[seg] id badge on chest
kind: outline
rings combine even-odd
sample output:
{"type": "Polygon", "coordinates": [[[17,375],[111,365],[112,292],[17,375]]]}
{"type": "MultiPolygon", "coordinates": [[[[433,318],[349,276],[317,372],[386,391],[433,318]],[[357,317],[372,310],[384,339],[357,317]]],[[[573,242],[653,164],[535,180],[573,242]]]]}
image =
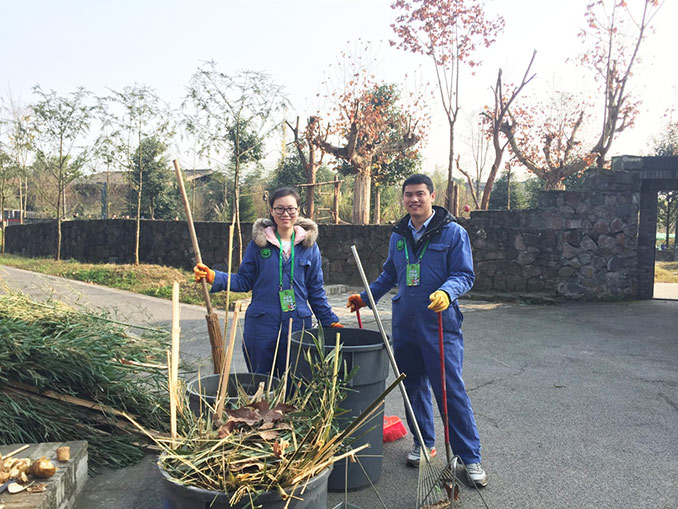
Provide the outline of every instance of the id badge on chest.
{"type": "Polygon", "coordinates": [[[418,286],[420,283],[420,264],[406,264],[406,282],[407,286],[418,286]]]}
{"type": "Polygon", "coordinates": [[[280,300],[281,308],[283,312],[287,312],[292,311],[296,309],[296,304],[295,297],[293,289],[283,290],[279,291],[279,296],[280,300]]]}

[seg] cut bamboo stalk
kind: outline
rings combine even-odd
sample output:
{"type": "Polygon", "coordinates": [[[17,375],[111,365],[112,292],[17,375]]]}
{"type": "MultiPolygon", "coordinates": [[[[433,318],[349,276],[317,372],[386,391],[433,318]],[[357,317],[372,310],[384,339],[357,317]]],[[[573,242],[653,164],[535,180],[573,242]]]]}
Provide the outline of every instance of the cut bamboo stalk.
{"type": "Polygon", "coordinates": [[[237,328],[240,307],[238,304],[234,310],[231,325],[227,355],[225,359],[221,378],[219,396],[216,411],[216,416],[218,421],[222,421],[225,399],[228,392],[228,386],[231,368],[233,354],[235,346],[235,339],[237,328]]]}
{"type": "Polygon", "coordinates": [[[163,370],[167,369],[167,366],[163,365],[147,363],[140,362],[123,359],[112,359],[117,362],[123,365],[128,366],[138,367],[163,370]]]}
{"type": "Polygon", "coordinates": [[[30,445],[28,444],[24,444],[26,445],[21,446],[8,454],[3,456],[5,459],[10,457],[21,452],[26,449],[29,448],[30,445]]]}
{"type": "Polygon", "coordinates": [[[283,375],[284,378],[283,383],[283,388],[282,393],[283,401],[286,401],[287,389],[287,384],[289,368],[290,352],[291,346],[292,328],[293,318],[289,319],[288,327],[287,350],[286,354],[285,369],[283,375]]]}
{"type": "MultiPolygon", "coordinates": [[[[104,415],[91,414],[90,418],[100,423],[115,427],[129,433],[131,428],[125,421],[121,422],[107,414],[111,413],[119,417],[128,417],[122,412],[84,400],[79,400],[87,404],[80,403],[78,398],[67,396],[57,398],[49,396],[33,387],[27,386],[23,389],[7,385],[6,390],[19,395],[39,401],[43,399],[55,399],[82,407],[104,415]]],[[[110,435],[112,434],[99,429],[95,429],[83,424],[81,427],[103,435],[110,435]]],[[[149,429],[149,433],[153,433],[157,437],[165,437],[166,435],[155,430],[149,429]]]]}
{"type": "MultiPolygon", "coordinates": [[[[340,334],[338,331],[336,334],[334,355],[333,364],[333,379],[337,381],[337,377],[339,365],[339,360],[340,338],[340,334]]],[[[334,407],[336,399],[336,384],[334,384],[332,388],[331,397],[331,407],[334,407]]]]}
{"type": "Polygon", "coordinates": [[[229,315],[230,309],[230,298],[231,280],[232,258],[233,243],[234,231],[234,226],[233,222],[229,227],[228,255],[228,277],[226,295],[225,317],[224,324],[224,330],[223,337],[226,337],[227,332],[229,315]]]}
{"type": "Polygon", "coordinates": [[[177,392],[178,376],[178,369],[180,354],[179,350],[180,346],[180,316],[179,293],[179,285],[177,281],[173,282],[172,301],[172,331],[171,336],[172,340],[171,357],[170,382],[170,434],[174,440],[177,436],[177,402],[178,396],[177,392]]]}
{"type": "MultiPolygon", "coordinates": [[[[171,359],[172,355],[170,350],[166,350],[167,364],[168,390],[169,399],[170,405],[170,430],[172,427],[172,423],[176,416],[176,410],[174,406],[174,402],[173,393],[174,392],[172,378],[172,361],[171,359]]],[[[172,433],[169,434],[172,436],[172,433]]]]}
{"type": "Polygon", "coordinates": [[[268,380],[266,391],[267,394],[271,392],[272,380],[275,374],[276,370],[278,352],[279,352],[280,341],[282,330],[282,321],[280,325],[276,342],[276,347],[275,347],[271,370],[268,380]]]}
{"type": "MultiPolygon", "coordinates": [[[[214,369],[214,373],[219,373],[223,363],[224,351],[223,338],[220,327],[218,318],[212,307],[207,286],[206,278],[201,278],[202,291],[206,306],[207,312],[206,318],[207,322],[209,339],[210,339],[214,369]]],[[[185,189],[182,175],[178,160],[173,161],[177,177],[178,184],[184,205],[189,231],[191,237],[196,263],[202,263],[201,255],[192,217],[191,209],[185,189]]]]}
{"type": "Polygon", "coordinates": [[[111,414],[120,417],[125,417],[124,413],[111,407],[80,398],[64,394],[62,394],[49,390],[43,390],[41,391],[37,388],[20,382],[12,381],[7,385],[16,389],[37,395],[69,403],[89,409],[98,411],[104,414],[111,414]]]}

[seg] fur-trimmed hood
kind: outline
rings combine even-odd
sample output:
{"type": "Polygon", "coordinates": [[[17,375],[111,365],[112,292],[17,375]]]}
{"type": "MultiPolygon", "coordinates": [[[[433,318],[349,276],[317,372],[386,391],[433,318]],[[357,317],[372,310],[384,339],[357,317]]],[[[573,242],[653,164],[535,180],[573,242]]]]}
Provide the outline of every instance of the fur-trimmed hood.
{"type": "MultiPolygon", "coordinates": [[[[311,247],[317,241],[318,235],[318,227],[315,222],[307,218],[299,217],[295,224],[296,239],[295,244],[301,243],[305,247],[311,247]]],[[[269,227],[275,232],[276,225],[274,221],[268,218],[260,218],[254,222],[252,232],[252,239],[258,247],[265,247],[270,240],[266,231],[269,227]]]]}

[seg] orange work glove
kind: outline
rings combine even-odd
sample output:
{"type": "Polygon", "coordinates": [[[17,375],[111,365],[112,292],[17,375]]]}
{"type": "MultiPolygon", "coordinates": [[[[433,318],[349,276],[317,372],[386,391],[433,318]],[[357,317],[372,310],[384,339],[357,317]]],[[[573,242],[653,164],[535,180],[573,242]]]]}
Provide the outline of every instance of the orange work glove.
{"type": "Polygon", "coordinates": [[[337,322],[334,322],[330,324],[330,327],[335,328],[344,328],[344,327],[341,323],[337,322]]]}
{"type": "Polygon", "coordinates": [[[193,269],[195,276],[195,282],[200,282],[201,279],[204,278],[206,279],[208,283],[213,284],[215,277],[215,272],[205,265],[199,262],[193,269]]]}
{"type": "Polygon", "coordinates": [[[350,312],[354,312],[359,309],[366,306],[366,305],[362,299],[359,294],[354,294],[349,296],[346,308],[350,308],[350,312]]]}
{"type": "Polygon", "coordinates": [[[445,310],[449,307],[450,303],[450,299],[447,293],[441,290],[437,290],[428,296],[432,303],[427,307],[435,312],[441,312],[445,310]]]}

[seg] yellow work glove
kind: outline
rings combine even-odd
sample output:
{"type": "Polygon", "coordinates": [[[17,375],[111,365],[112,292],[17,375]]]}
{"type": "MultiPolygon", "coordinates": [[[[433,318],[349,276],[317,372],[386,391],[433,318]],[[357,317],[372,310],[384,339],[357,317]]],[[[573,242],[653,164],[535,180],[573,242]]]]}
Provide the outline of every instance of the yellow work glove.
{"type": "Polygon", "coordinates": [[[427,307],[435,312],[441,312],[445,310],[449,307],[450,303],[450,299],[447,293],[441,290],[437,290],[428,296],[432,303],[427,307]]]}
{"type": "Polygon", "coordinates": [[[359,309],[366,306],[366,305],[362,299],[359,294],[352,294],[348,299],[347,306],[345,307],[350,308],[350,312],[354,312],[359,309]]]}
{"type": "Polygon", "coordinates": [[[341,323],[337,322],[334,322],[330,324],[330,327],[335,328],[344,328],[344,327],[341,323]]]}
{"type": "Polygon", "coordinates": [[[195,276],[195,282],[200,282],[201,279],[204,278],[206,279],[208,283],[213,284],[215,276],[215,272],[205,265],[199,262],[193,269],[195,276]]]}

